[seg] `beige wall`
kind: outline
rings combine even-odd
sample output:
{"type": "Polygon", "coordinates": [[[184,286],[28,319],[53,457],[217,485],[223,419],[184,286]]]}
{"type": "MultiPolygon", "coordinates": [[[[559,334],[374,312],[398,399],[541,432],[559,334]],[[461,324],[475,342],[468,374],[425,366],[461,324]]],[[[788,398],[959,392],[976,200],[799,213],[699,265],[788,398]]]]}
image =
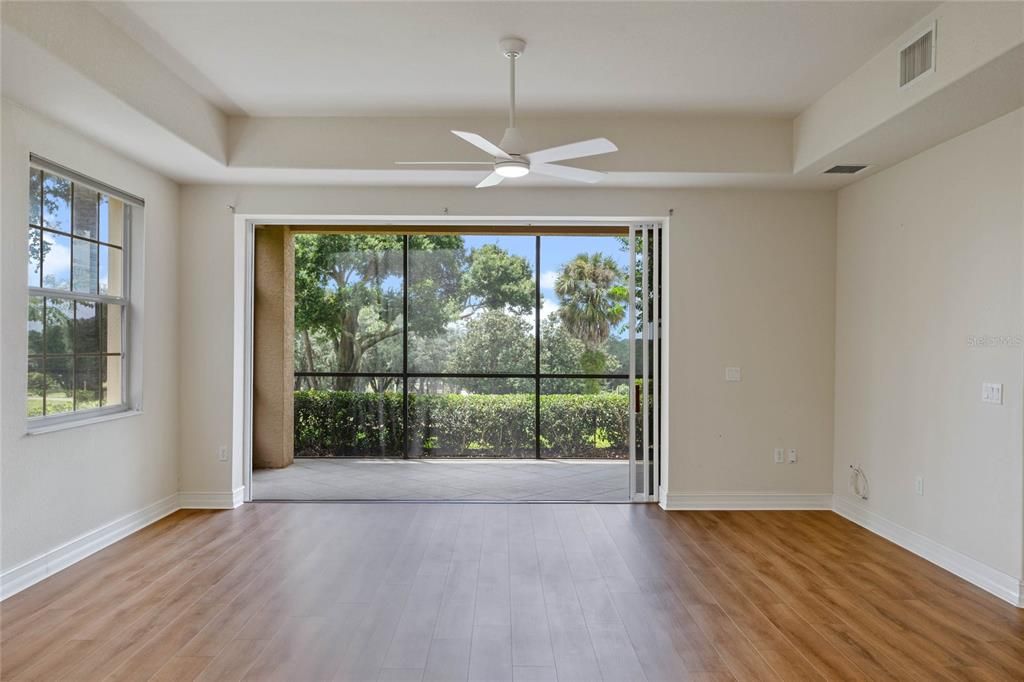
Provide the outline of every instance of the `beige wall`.
{"type": "Polygon", "coordinates": [[[182,239],[205,245],[180,262],[180,295],[190,323],[181,327],[179,342],[184,356],[196,359],[183,368],[182,376],[182,489],[188,491],[228,491],[241,484],[241,467],[216,461],[217,447],[232,444],[232,354],[234,294],[234,206],[239,214],[283,214],[313,216],[352,214],[440,215],[446,207],[452,215],[663,216],[674,208],[666,267],[671,283],[668,324],[673,343],[670,354],[671,491],[831,493],[835,193],[720,190],[648,191],[585,189],[475,191],[471,189],[189,186],[182,189],[182,239]],[[798,448],[801,461],[795,465],[773,465],[772,448],[782,446],[798,448]],[[744,379],[739,385],[724,383],[724,366],[741,365],[744,379]]]}
{"type": "Polygon", "coordinates": [[[1024,232],[1024,110],[1018,110],[840,191],[838,205],[835,440],[835,493],[839,499],[859,505],[883,518],[1014,577],[1022,577],[1022,372],[1022,236],[1024,232]],[[870,478],[871,498],[863,504],[848,491],[849,464],[860,464],[870,478]],[[982,382],[1003,383],[1004,405],[981,403],[982,382]],[[972,337],[1016,337],[986,345],[971,345],[972,337]],[[915,477],[924,476],[924,496],[915,494],[915,477]]]}
{"type": "Polygon", "coordinates": [[[730,195],[715,193],[701,197],[673,235],[672,266],[673,357],[671,366],[673,443],[672,492],[831,493],[835,235],[833,226],[835,205],[831,195],[730,195]],[[797,448],[798,464],[775,465],[772,456],[775,447],[797,448]],[[743,380],[737,384],[724,382],[724,367],[740,366],[743,380]]]}
{"type": "Polygon", "coordinates": [[[2,391],[0,395],[0,490],[2,569],[6,571],[74,539],[178,492],[178,303],[176,279],[178,275],[178,189],[174,183],[4,99],[2,113],[2,233],[0,293],[2,391]],[[143,384],[143,415],[33,436],[25,435],[27,284],[25,274],[25,226],[28,189],[28,159],[30,151],[146,199],[143,224],[136,224],[132,244],[145,252],[136,254],[132,287],[133,306],[138,314],[133,351],[143,364],[133,367],[133,376],[143,384]]]}

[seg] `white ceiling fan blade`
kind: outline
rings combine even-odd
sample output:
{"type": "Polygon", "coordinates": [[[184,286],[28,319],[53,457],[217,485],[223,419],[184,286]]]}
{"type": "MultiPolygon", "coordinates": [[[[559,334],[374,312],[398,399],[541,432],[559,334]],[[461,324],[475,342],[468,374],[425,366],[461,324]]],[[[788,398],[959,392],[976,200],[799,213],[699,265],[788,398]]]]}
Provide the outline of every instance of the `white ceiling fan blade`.
{"type": "Polygon", "coordinates": [[[492,172],[479,183],[475,188],[484,188],[500,184],[504,179],[505,177],[495,172],[492,172]]]}
{"type": "Polygon", "coordinates": [[[468,132],[452,130],[452,133],[494,157],[505,159],[511,159],[511,156],[502,150],[496,145],[477,134],[468,132]]]}
{"type": "Polygon", "coordinates": [[[459,165],[486,166],[492,166],[494,162],[486,161],[397,161],[394,165],[411,166],[436,165],[444,165],[448,166],[459,165]]]}
{"type": "Polygon", "coordinates": [[[601,172],[553,164],[539,163],[531,163],[530,168],[531,172],[543,175],[589,183],[595,183],[600,181],[606,174],[601,172]]]}
{"type": "Polygon", "coordinates": [[[598,155],[617,151],[617,147],[612,142],[605,138],[592,139],[550,148],[526,154],[531,163],[547,163],[557,161],[598,155]]]}

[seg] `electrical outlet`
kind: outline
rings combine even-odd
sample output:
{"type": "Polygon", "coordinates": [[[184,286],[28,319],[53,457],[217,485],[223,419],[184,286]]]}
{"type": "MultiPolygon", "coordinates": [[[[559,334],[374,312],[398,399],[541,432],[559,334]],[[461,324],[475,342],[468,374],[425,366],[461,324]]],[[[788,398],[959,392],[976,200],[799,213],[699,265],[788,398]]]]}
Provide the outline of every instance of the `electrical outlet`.
{"type": "Polygon", "coordinates": [[[924,495],[924,481],[923,476],[917,476],[915,479],[915,491],[917,495],[922,496],[924,495]]]}
{"type": "Polygon", "coordinates": [[[788,462],[792,464],[797,462],[797,449],[792,448],[788,450],[788,462]]]}
{"type": "Polygon", "coordinates": [[[784,463],[785,459],[785,454],[783,448],[774,448],[774,463],[779,464],[784,463]]]}
{"type": "Polygon", "coordinates": [[[228,461],[228,450],[227,446],[220,446],[218,453],[218,457],[219,461],[224,462],[228,461]]]}
{"type": "Polygon", "coordinates": [[[741,367],[725,367],[725,382],[739,382],[742,380],[741,367]]]}

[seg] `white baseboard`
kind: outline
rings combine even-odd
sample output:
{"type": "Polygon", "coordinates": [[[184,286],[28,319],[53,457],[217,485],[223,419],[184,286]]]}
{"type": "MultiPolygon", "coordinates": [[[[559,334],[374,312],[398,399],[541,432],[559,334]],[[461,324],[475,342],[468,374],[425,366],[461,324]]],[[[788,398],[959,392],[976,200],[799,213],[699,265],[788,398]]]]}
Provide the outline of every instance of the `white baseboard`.
{"type": "Polygon", "coordinates": [[[849,520],[948,571],[974,585],[1018,607],[1024,607],[1024,585],[1017,579],[920,534],[893,522],[867,509],[853,501],[836,495],[833,502],[833,511],[849,520]]]}
{"type": "Polygon", "coordinates": [[[244,486],[229,492],[208,492],[176,493],[135,512],[124,516],[0,574],[0,601],[33,585],[69,566],[180,509],[232,509],[241,505],[244,500],[244,486]]]}
{"type": "Polygon", "coordinates": [[[0,600],[5,599],[145,527],[179,509],[179,494],[173,494],[142,509],[124,516],[76,538],[41,555],[3,572],[0,576],[0,600]]]}
{"type": "Polygon", "coordinates": [[[832,493],[824,493],[817,494],[793,493],[705,492],[668,492],[661,501],[662,508],[670,510],[830,510],[832,506],[832,493]]]}
{"type": "Polygon", "coordinates": [[[232,509],[244,503],[244,487],[239,487],[232,491],[218,492],[179,492],[179,507],[183,509],[232,509]]]}

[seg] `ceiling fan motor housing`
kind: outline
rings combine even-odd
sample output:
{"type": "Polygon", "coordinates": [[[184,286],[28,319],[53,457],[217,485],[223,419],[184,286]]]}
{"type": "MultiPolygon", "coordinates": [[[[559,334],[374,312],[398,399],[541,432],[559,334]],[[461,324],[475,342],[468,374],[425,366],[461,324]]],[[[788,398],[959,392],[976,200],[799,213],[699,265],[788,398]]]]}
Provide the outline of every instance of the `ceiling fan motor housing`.
{"type": "Polygon", "coordinates": [[[525,153],[526,148],[525,141],[518,128],[507,128],[499,144],[501,149],[510,155],[519,156],[525,153]]]}

